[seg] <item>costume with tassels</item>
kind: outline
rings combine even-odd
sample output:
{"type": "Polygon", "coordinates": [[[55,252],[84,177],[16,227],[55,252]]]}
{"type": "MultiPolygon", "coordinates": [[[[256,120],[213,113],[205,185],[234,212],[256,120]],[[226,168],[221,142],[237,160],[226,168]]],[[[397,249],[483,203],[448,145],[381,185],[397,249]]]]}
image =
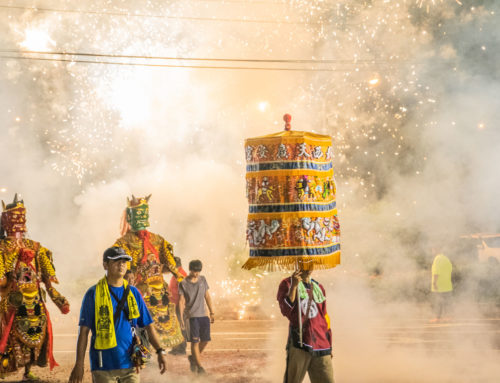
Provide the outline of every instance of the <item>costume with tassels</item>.
{"type": "Polygon", "coordinates": [[[159,235],[145,229],[149,226],[149,207],[148,202],[151,195],[146,197],[128,199],[128,205],[122,223],[122,237],[117,240],[114,245],[123,248],[132,258],[130,265],[130,271],[125,278],[140,291],[153,318],[156,331],[165,347],[173,347],[183,342],[183,338],[179,323],[176,316],[175,304],[170,301],[170,293],[168,285],[163,278],[163,273],[170,272],[180,281],[182,276],[177,269],[173,255],[173,246],[159,235]]]}
{"type": "Polygon", "coordinates": [[[16,193],[13,203],[7,205],[2,201],[3,209],[1,220],[0,263],[0,375],[16,371],[21,367],[25,367],[25,379],[34,379],[33,374],[29,371],[32,365],[43,367],[49,365],[51,370],[57,365],[52,353],[53,345],[53,338],[51,322],[45,303],[47,293],[63,314],[69,313],[69,302],[51,285],[58,282],[55,273],[51,251],[42,246],[37,242],[25,238],[26,228],[26,211],[23,200],[19,200],[16,193]],[[42,287],[42,281],[45,286],[46,292],[42,287]]]}

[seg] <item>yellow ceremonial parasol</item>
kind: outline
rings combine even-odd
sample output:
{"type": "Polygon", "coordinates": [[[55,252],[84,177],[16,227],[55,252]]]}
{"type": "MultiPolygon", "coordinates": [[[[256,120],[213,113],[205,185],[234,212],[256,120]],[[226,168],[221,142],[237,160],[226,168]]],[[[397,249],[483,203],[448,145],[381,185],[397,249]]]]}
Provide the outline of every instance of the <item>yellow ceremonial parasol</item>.
{"type": "Polygon", "coordinates": [[[332,140],[330,136],[300,131],[291,131],[290,126],[291,116],[287,114],[283,117],[286,123],[285,131],[260,137],[250,138],[245,141],[245,150],[247,165],[246,181],[249,210],[247,225],[247,237],[250,248],[250,257],[243,266],[244,269],[260,268],[271,271],[276,270],[295,270],[299,269],[312,270],[333,268],[340,263],[340,232],[335,198],[336,190],[332,159],[333,155],[332,140]]]}

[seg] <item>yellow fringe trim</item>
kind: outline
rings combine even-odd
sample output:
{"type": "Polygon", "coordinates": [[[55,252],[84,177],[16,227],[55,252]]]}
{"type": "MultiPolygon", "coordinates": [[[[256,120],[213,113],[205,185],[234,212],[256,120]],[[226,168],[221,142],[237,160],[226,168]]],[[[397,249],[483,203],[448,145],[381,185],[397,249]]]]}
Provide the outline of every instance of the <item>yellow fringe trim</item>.
{"type": "Polygon", "coordinates": [[[248,270],[256,268],[271,272],[276,271],[295,271],[297,268],[305,270],[320,270],[333,268],[340,264],[340,251],[326,256],[294,256],[272,257],[250,257],[241,268],[248,270]]]}

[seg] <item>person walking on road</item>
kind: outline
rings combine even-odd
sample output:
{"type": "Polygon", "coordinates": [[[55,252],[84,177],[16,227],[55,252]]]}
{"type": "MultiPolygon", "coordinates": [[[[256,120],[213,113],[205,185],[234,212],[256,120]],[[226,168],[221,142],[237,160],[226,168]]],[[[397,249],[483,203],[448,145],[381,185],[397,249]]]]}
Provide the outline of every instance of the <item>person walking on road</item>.
{"type": "Polygon", "coordinates": [[[438,322],[447,318],[443,318],[447,311],[452,292],[453,291],[452,276],[453,267],[451,261],[444,254],[440,252],[435,257],[432,264],[432,275],[431,290],[434,296],[435,313],[436,317],[430,321],[433,322],[438,322]]]}
{"type": "Polygon", "coordinates": [[[189,263],[189,275],[179,283],[179,306],[181,314],[181,328],[185,329],[188,336],[188,341],[191,342],[191,353],[188,357],[190,364],[191,371],[200,374],[204,374],[205,370],[201,364],[201,355],[210,340],[210,324],[214,322],[214,313],[208,284],[204,276],[200,275],[202,268],[202,262],[199,260],[194,260],[189,263]],[[209,311],[209,318],[206,314],[205,301],[209,311]]]}
{"type": "Polygon", "coordinates": [[[277,296],[281,312],[289,321],[289,332],[287,344],[287,356],[284,383],[301,383],[308,372],[311,383],[334,383],[332,359],[332,335],[329,317],[327,313],[325,291],[322,285],[311,278],[312,270],[297,270],[289,277],[285,279],[280,283],[277,296]],[[302,342],[300,337],[299,314],[298,309],[301,309],[302,331],[302,342]]]}
{"type": "Polygon", "coordinates": [[[150,344],[155,348],[158,358],[158,363],[161,375],[166,371],[166,351],[162,349],[157,335],[153,326],[152,318],[140,293],[135,287],[129,285],[124,279],[127,269],[127,263],[133,259],[120,247],[110,247],[103,253],[103,266],[106,271],[106,276],[88,290],[84,297],[81,308],[79,324],[80,328],[77,343],[76,361],[69,379],[69,383],[79,383],[83,381],[85,356],[88,340],[88,333],[92,333],[89,354],[93,383],[115,383],[118,379],[119,383],[138,383],[141,358],[133,360],[131,356],[137,352],[137,336],[134,336],[136,327],[146,328],[150,344]]]}

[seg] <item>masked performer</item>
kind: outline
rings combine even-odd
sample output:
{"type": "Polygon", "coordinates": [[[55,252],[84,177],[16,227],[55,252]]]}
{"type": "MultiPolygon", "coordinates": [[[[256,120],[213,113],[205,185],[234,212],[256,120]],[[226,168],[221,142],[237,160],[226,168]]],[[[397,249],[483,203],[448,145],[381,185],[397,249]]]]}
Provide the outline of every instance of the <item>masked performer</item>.
{"type": "Polygon", "coordinates": [[[65,314],[69,312],[69,302],[51,285],[58,282],[53,264],[52,253],[37,242],[25,238],[26,228],[26,211],[23,200],[18,200],[16,193],[13,203],[6,205],[2,200],[3,210],[1,218],[0,261],[0,284],[1,288],[0,311],[0,375],[4,375],[24,367],[24,381],[38,380],[30,370],[32,365],[43,367],[49,365],[51,370],[57,365],[52,353],[53,339],[52,328],[49,315],[46,306],[46,293],[41,285],[41,281],[45,285],[46,291],[61,312],[65,314]]]}
{"type": "Polygon", "coordinates": [[[169,287],[163,278],[163,273],[170,272],[180,281],[182,276],[177,269],[173,255],[173,246],[159,235],[150,232],[146,229],[149,225],[149,207],[148,202],[151,195],[143,198],[137,198],[132,195],[132,199],[128,199],[128,206],[125,211],[122,223],[122,237],[113,245],[123,248],[132,258],[129,272],[126,277],[130,284],[139,289],[153,318],[156,330],[164,347],[174,347],[182,343],[184,339],[176,315],[175,304],[171,301],[169,287]]]}

